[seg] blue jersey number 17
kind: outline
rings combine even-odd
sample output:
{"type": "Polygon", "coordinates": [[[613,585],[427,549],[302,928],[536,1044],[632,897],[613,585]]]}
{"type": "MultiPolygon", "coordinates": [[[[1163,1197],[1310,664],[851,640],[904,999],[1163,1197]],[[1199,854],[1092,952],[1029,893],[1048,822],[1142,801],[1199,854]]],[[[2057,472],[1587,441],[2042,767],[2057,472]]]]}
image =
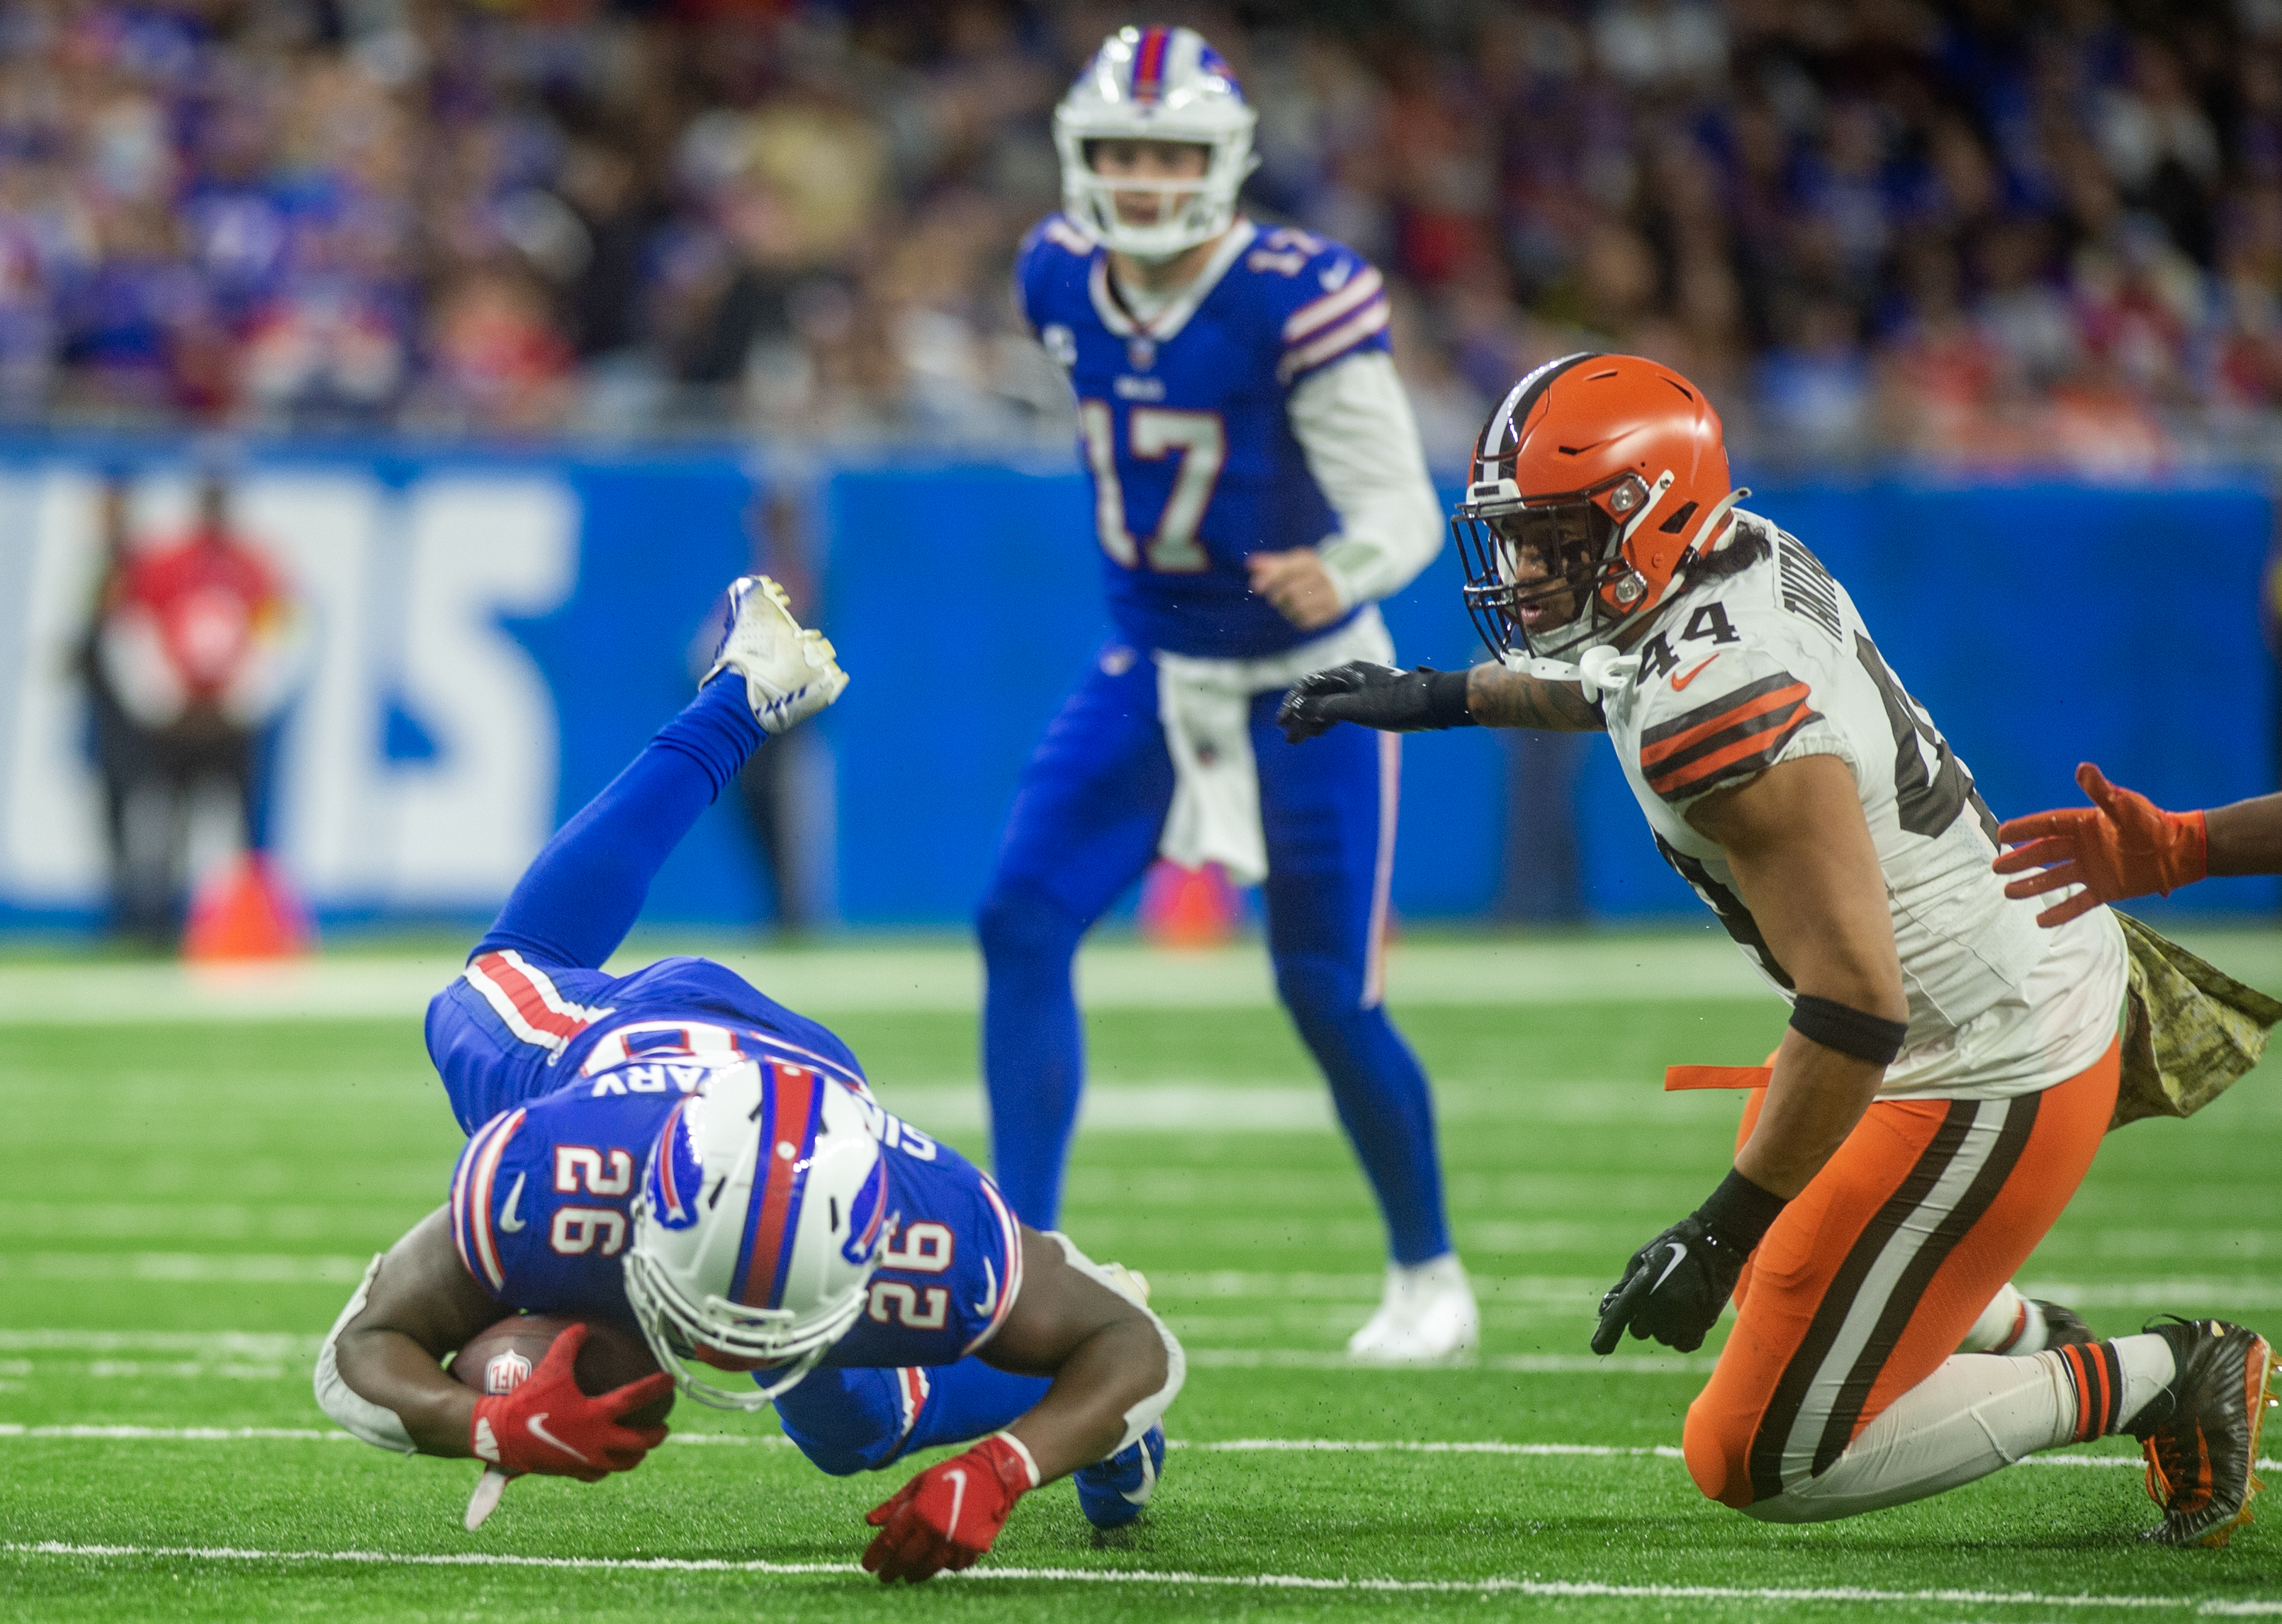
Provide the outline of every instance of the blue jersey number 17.
{"type": "Polygon", "coordinates": [[[1129,450],[1133,457],[1154,461],[1178,453],[1181,464],[1154,533],[1139,545],[1128,529],[1123,492],[1119,478],[1115,418],[1108,402],[1091,398],[1079,402],[1081,424],[1096,490],[1098,534],[1103,549],[1114,562],[1128,569],[1143,567],[1160,573],[1200,573],[1209,568],[1209,560],[1196,535],[1227,457],[1225,422],[1218,413],[1136,406],[1129,414],[1129,450]]]}

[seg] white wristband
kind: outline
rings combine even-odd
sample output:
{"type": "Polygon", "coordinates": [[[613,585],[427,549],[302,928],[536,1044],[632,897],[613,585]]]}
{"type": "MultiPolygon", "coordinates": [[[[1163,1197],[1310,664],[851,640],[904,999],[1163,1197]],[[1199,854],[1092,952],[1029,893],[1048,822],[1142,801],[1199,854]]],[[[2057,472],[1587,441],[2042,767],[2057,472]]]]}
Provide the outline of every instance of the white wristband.
{"type": "Polygon", "coordinates": [[[1028,1476],[1028,1487],[1034,1489],[1039,1486],[1040,1472],[1033,1456],[1025,1444],[1010,1432],[1002,1430],[991,1435],[997,1440],[1004,1442],[1015,1451],[1024,1465],[1028,1476]]]}

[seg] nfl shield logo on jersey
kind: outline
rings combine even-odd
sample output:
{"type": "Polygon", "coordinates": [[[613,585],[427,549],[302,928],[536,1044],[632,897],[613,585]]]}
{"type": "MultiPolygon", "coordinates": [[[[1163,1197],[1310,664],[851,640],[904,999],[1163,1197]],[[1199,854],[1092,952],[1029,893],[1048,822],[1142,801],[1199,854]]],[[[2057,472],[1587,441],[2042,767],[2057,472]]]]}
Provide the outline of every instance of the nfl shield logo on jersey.
{"type": "Polygon", "coordinates": [[[1134,336],[1128,341],[1127,349],[1129,362],[1136,371],[1148,371],[1153,364],[1156,355],[1156,343],[1147,336],[1134,336]]]}

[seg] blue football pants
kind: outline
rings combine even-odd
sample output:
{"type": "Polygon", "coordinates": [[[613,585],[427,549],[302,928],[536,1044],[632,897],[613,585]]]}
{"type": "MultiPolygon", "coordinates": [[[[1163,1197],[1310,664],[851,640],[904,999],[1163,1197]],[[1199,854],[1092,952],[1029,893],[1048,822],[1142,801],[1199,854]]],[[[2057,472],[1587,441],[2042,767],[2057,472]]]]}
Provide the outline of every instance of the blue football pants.
{"type": "MultiPolygon", "coordinates": [[[[1041,1229],[1056,1227],[1066,1164],[1083,1087],[1084,1048],[1071,972],[1079,940],[1153,860],[1176,781],[1158,711],[1158,673],[1153,661],[1113,645],[1054,718],[1024,771],[977,925],[987,969],[982,1060],[991,1109],[994,1176],[1021,1219],[1041,1229]]],[[[1256,696],[1250,713],[1269,870],[1264,887],[1269,940],[1279,994],[1330,1084],[1337,1111],[1378,1198],[1397,1263],[1417,1264],[1449,1251],[1430,1092],[1421,1066],[1380,1004],[1375,971],[1393,831],[1397,739],[1347,725],[1299,746],[1287,744],[1272,723],[1281,692],[1256,696]]]]}

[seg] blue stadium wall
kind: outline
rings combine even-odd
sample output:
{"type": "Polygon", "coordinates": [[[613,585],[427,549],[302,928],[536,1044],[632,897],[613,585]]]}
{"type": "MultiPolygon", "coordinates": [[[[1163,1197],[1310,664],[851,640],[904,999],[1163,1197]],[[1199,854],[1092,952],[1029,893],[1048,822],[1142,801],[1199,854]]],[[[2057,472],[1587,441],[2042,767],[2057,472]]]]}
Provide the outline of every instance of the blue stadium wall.
{"type": "MultiPolygon", "coordinates": [[[[281,552],[312,598],[315,650],[307,692],[281,726],[276,840],[331,921],[476,916],[494,906],[522,854],[604,783],[690,690],[693,652],[724,580],[746,566],[749,514],[772,476],[734,453],[497,454],[333,445],[268,447],[238,461],[250,533],[281,552]]],[[[1941,724],[1999,814],[2076,800],[2070,772],[2084,758],[2171,805],[2213,804],[2274,787],[2277,681],[2256,610],[2275,522],[2266,486],[2245,476],[2120,485],[2041,481],[1976,485],[1895,476],[1851,483],[1765,484],[1749,504],[1805,538],[1852,591],[1895,670],[1941,724]]],[[[826,623],[854,680],[803,763],[809,825],[826,831],[827,904],[848,925],[941,925],[964,921],[984,882],[1019,766],[1065,692],[1106,639],[1084,483],[1067,464],[982,465],[901,457],[800,475],[819,537],[826,623]]],[[[134,471],[155,534],[184,512],[190,468],[183,448],[128,440],[0,442],[0,577],[18,583],[12,606],[0,594],[0,924],[83,924],[99,902],[93,791],[64,668],[90,575],[93,478],[106,468],[134,471]]],[[[1479,917],[1498,897],[1505,858],[1506,741],[1472,731],[1406,739],[1395,902],[1412,919],[1479,917]]],[[[1585,898],[1594,917],[1618,922],[1688,913],[1694,900],[1655,857],[1612,760],[1595,742],[1575,788],[1585,898]]],[[[763,909],[766,885],[735,808],[717,806],[659,878],[651,920],[734,925],[763,909]]],[[[1448,551],[1386,610],[1405,661],[1456,666],[1479,655],[1448,551]]],[[[2216,882],[2149,911],[2264,912],[2280,901],[2271,881],[2216,882]]]]}

